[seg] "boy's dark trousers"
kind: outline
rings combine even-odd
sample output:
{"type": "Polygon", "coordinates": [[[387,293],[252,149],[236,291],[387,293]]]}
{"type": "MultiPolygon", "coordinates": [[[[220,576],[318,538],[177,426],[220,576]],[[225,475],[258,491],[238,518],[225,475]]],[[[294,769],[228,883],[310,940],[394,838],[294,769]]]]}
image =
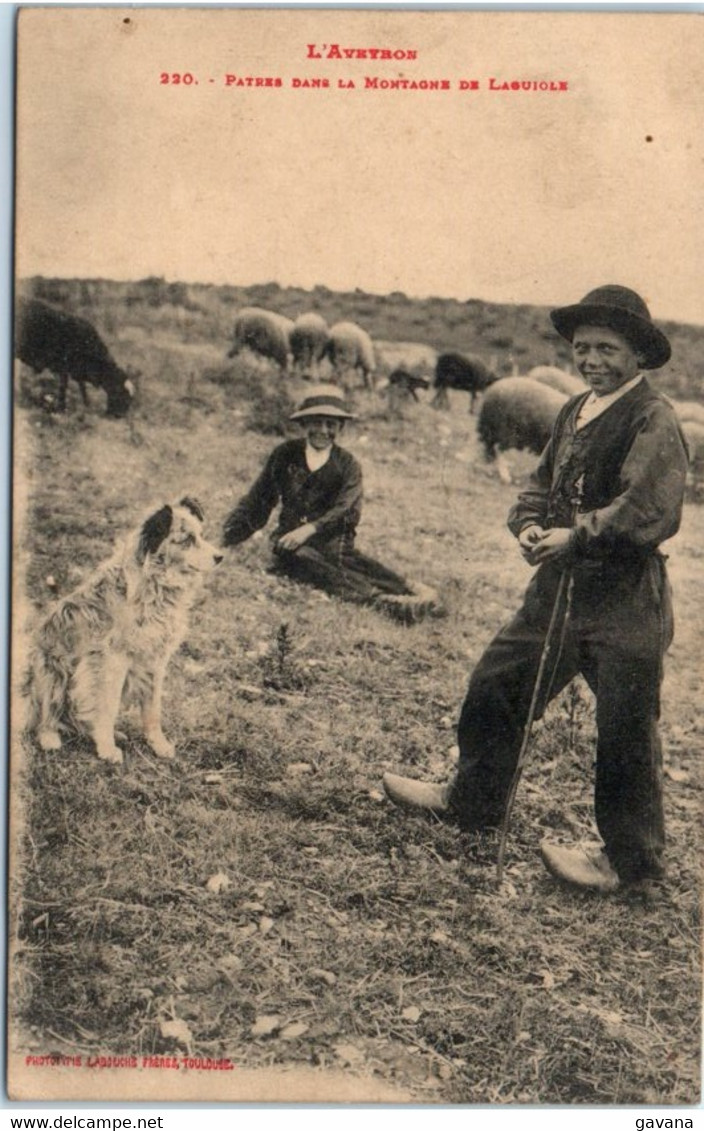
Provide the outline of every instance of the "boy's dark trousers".
{"type": "Polygon", "coordinates": [[[339,598],[359,603],[370,603],[383,594],[410,595],[412,591],[402,577],[375,560],[354,549],[354,539],[348,534],[324,541],[318,535],[293,552],[279,549],[274,545],[274,556],[277,569],[300,581],[309,583],[339,598]]]}
{"type": "MultiPolygon", "coordinates": [[[[582,673],[596,697],[598,737],[596,755],[595,816],[609,860],[624,882],[662,874],[665,837],[662,794],[662,758],[658,727],[663,656],[673,636],[670,592],[662,556],[656,552],[626,560],[575,565],[571,605],[557,665],[547,664],[537,717],[576,674],[582,673]]],[[[541,654],[559,582],[559,569],[550,563],[541,566],[528,588],[522,608],[489,645],[472,675],[458,725],[460,763],[450,802],[464,828],[473,830],[500,825],[522,740],[541,654]]]]}

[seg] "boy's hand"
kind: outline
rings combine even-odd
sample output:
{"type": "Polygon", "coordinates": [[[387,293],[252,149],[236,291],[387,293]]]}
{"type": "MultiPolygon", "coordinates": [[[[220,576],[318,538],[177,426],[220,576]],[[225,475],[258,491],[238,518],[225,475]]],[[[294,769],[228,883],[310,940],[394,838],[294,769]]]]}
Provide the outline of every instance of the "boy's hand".
{"type": "Polygon", "coordinates": [[[571,533],[571,528],[554,528],[543,533],[541,537],[536,541],[528,559],[533,564],[538,565],[546,561],[557,559],[564,555],[569,548],[571,533]]]}
{"type": "Polygon", "coordinates": [[[535,564],[532,555],[533,550],[544,534],[543,530],[537,523],[524,528],[518,536],[518,540],[523,558],[531,564],[535,564]]]}
{"type": "Polygon", "coordinates": [[[316,526],[312,523],[306,523],[306,524],[287,532],[278,539],[278,546],[282,549],[291,552],[296,550],[313,536],[316,532],[316,526]]]}

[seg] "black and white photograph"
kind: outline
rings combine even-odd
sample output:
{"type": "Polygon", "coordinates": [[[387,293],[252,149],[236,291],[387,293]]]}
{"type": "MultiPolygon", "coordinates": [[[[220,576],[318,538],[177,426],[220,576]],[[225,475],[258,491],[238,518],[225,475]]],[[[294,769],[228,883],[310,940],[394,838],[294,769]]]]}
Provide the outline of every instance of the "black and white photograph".
{"type": "Polygon", "coordinates": [[[704,542],[704,228],[701,12],[150,7],[20,7],[17,22],[13,328],[7,1085],[11,1101],[385,1104],[693,1109],[701,1100],[702,557],[704,542]]]}

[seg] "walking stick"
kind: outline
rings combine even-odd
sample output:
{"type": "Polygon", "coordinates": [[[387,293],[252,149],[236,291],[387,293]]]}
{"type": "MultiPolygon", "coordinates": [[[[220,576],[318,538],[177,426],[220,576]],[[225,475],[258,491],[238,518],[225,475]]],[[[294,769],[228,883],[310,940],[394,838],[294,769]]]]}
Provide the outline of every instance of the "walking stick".
{"type": "MultiPolygon", "coordinates": [[[[546,696],[547,700],[555,676],[564,643],[571,602],[573,579],[571,569],[567,568],[561,574],[543,646],[517,761],[507,798],[500,834],[497,862],[497,884],[502,884],[508,830],[516,794],[521,775],[527,759],[527,753],[544,674],[548,664],[553,644],[553,639],[565,593],[566,597],[558,645],[552,664],[552,668],[546,696]]],[[[573,524],[581,501],[584,475],[576,481],[571,519],[573,524]]]]}

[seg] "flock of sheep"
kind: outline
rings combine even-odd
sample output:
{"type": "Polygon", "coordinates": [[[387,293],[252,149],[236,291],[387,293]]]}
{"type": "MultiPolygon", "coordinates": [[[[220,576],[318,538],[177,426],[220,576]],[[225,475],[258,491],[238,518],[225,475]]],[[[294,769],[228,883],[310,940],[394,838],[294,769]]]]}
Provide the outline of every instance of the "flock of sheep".
{"type": "MultiPolygon", "coordinates": [[[[448,408],[448,388],[469,393],[471,413],[478,395],[484,394],[477,429],[488,460],[495,460],[502,451],[516,447],[540,453],[548,439],[558,410],[567,397],[583,390],[585,386],[580,380],[554,367],[538,367],[525,377],[498,378],[481,359],[447,351],[438,356],[431,376],[420,375],[413,366],[395,365],[386,379],[389,389],[417,400],[416,390],[434,384],[433,406],[439,408],[448,408]]],[[[374,344],[368,333],[353,321],[341,321],[328,328],[324,319],[315,312],[304,313],[294,321],[274,312],[255,307],[246,307],[236,315],[230,359],[246,349],[276,364],[282,373],[307,378],[318,378],[326,365],[326,374],[346,387],[358,379],[366,390],[375,388],[377,358],[374,344]]],[[[505,465],[499,460],[500,475],[508,474],[505,465]]]]}
{"type": "MultiPolygon", "coordinates": [[[[281,373],[305,379],[329,378],[349,389],[356,382],[369,391],[386,386],[391,404],[399,405],[402,399],[418,400],[417,390],[434,387],[433,407],[448,408],[448,388],[468,392],[471,413],[481,395],[477,431],[487,459],[496,462],[502,479],[509,475],[500,453],[513,448],[540,453],[549,439],[556,416],[567,398],[587,390],[581,379],[554,366],[537,366],[523,376],[500,377],[480,359],[455,352],[435,353],[431,348],[412,343],[373,343],[368,333],[353,321],[340,321],[329,327],[317,312],[302,313],[295,321],[263,308],[245,307],[236,315],[229,358],[246,349],[278,367],[281,373]]],[[[18,300],[15,355],[38,373],[49,369],[60,381],[59,408],[64,408],[68,379],[78,381],[85,401],[85,382],[106,389],[109,415],[125,415],[135,390],[129,375],[117,366],[96,330],[88,321],[36,299],[18,300]]],[[[704,479],[704,405],[695,402],[673,401],[690,451],[692,485],[699,496],[704,479]]]]}
{"type": "MultiPolygon", "coordinates": [[[[500,454],[512,448],[540,453],[548,441],[559,410],[569,397],[583,393],[587,387],[581,378],[551,365],[534,366],[526,375],[499,378],[481,359],[454,352],[437,354],[430,376],[419,372],[418,364],[395,364],[385,379],[392,396],[418,399],[417,390],[434,386],[432,405],[437,408],[448,408],[448,388],[468,392],[472,413],[478,396],[482,395],[477,431],[487,459],[496,462],[502,479],[510,474],[500,454]]],[[[318,313],[305,313],[293,321],[275,313],[254,307],[242,309],[236,319],[231,357],[246,348],[277,363],[283,373],[316,378],[327,359],[333,378],[345,385],[358,373],[365,388],[374,389],[378,354],[384,353],[381,344],[376,352],[369,334],[354,322],[339,322],[329,328],[318,313]]],[[[704,406],[697,402],[673,402],[690,451],[693,482],[699,485],[704,477],[704,406]]]]}
{"type": "Polygon", "coordinates": [[[279,365],[282,371],[315,378],[324,360],[328,361],[335,377],[343,383],[348,382],[353,374],[358,374],[365,388],[372,389],[375,366],[374,348],[369,334],[354,322],[341,321],[329,328],[323,318],[315,312],[304,313],[294,321],[276,313],[255,307],[247,307],[240,311],[235,319],[232,348],[227,356],[233,357],[243,349],[247,348],[279,365]]]}

